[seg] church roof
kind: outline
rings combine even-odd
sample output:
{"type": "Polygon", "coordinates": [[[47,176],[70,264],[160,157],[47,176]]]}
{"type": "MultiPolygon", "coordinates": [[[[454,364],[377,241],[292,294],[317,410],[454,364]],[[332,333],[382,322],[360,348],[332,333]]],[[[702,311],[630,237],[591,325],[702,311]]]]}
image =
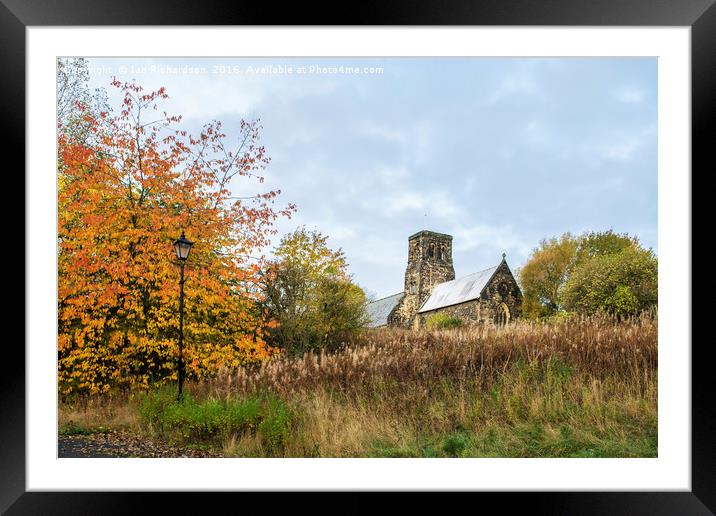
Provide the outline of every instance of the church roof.
{"type": "Polygon", "coordinates": [[[420,313],[431,311],[436,309],[469,301],[478,298],[496,271],[499,266],[498,265],[463,277],[455,280],[445,282],[437,285],[428,298],[418,311],[420,313]]]}
{"type": "Polygon", "coordinates": [[[398,303],[403,296],[403,292],[374,301],[367,304],[367,309],[370,320],[368,327],[373,328],[386,325],[388,316],[392,310],[398,303]]]}

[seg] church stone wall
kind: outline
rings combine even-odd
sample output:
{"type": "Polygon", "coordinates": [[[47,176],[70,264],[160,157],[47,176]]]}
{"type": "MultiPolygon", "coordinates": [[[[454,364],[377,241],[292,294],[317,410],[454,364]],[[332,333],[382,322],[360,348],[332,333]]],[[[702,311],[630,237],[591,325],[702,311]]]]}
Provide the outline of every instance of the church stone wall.
{"type": "Polygon", "coordinates": [[[481,300],[476,299],[471,301],[445,307],[435,310],[418,314],[418,321],[417,327],[423,327],[427,324],[427,320],[432,316],[436,314],[443,314],[451,317],[460,319],[465,323],[475,323],[482,322],[484,316],[486,318],[488,309],[481,300]]]}
{"type": "Polygon", "coordinates": [[[411,327],[418,309],[427,299],[435,286],[441,283],[455,279],[452,257],[452,236],[428,231],[422,231],[410,237],[408,244],[408,263],[406,268],[404,288],[404,297],[389,315],[388,324],[395,326],[411,327]]]}
{"type": "Polygon", "coordinates": [[[467,324],[503,324],[521,316],[522,296],[516,281],[504,259],[500,264],[479,299],[469,301],[420,314],[416,313],[438,284],[455,279],[452,257],[452,236],[428,231],[422,231],[410,237],[408,244],[408,262],[405,274],[404,295],[388,316],[388,326],[394,326],[418,328],[424,326],[428,317],[439,312],[460,319],[467,324]]]}
{"type": "Polygon", "coordinates": [[[503,261],[486,287],[480,298],[462,303],[419,314],[417,323],[413,326],[424,326],[430,316],[439,313],[462,320],[466,324],[497,324],[521,317],[522,297],[518,285],[505,262],[503,261]],[[510,316],[506,319],[499,316],[503,314],[506,307],[510,316]]]}

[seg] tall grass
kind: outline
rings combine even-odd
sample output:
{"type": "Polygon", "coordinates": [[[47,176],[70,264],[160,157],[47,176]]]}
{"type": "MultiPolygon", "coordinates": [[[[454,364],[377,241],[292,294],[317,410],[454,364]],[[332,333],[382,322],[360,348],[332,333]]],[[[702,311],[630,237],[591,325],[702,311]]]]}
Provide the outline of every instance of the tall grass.
{"type": "Polygon", "coordinates": [[[657,320],[653,314],[620,321],[606,317],[579,318],[547,323],[516,322],[504,328],[476,327],[421,331],[386,329],[369,331],[347,343],[337,353],[308,353],[300,357],[277,357],[256,369],[222,370],[216,378],[187,384],[187,399],[177,404],[169,394],[154,393],[135,401],[136,423],[142,431],[176,442],[208,444],[228,456],[345,457],[649,457],[657,454],[657,320]]]}
{"type": "Polygon", "coordinates": [[[90,397],[77,398],[63,401],[61,398],[58,410],[58,432],[62,435],[79,435],[95,433],[101,433],[113,430],[136,432],[140,430],[140,424],[134,395],[125,393],[90,397]]]}
{"type": "Polygon", "coordinates": [[[548,361],[558,361],[566,364],[575,371],[600,379],[619,378],[642,384],[657,368],[657,323],[654,317],[646,315],[620,322],[608,317],[594,317],[558,324],[519,322],[503,328],[484,327],[480,326],[439,331],[386,329],[368,332],[338,353],[307,353],[299,358],[279,357],[254,370],[244,369],[233,372],[225,370],[199,388],[218,396],[231,396],[267,389],[277,393],[288,393],[329,387],[345,392],[358,392],[368,383],[379,381],[418,383],[445,376],[457,379],[475,379],[487,385],[518,363],[532,366],[548,361]]]}

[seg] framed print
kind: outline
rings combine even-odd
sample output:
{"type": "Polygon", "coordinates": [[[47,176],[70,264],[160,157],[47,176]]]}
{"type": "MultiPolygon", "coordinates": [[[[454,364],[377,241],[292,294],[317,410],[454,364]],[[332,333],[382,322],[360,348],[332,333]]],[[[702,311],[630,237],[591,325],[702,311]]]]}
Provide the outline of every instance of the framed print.
{"type": "Polygon", "coordinates": [[[538,9],[527,2],[385,5],[355,12],[352,20],[290,8],[267,16],[256,7],[153,3],[138,10],[78,3],[29,4],[3,0],[3,125],[9,155],[25,143],[26,239],[26,349],[4,376],[2,458],[5,469],[0,506],[10,514],[136,511],[152,491],[230,491],[232,499],[252,491],[351,491],[355,510],[376,491],[461,491],[523,505],[537,512],[707,514],[716,507],[712,407],[704,346],[693,337],[692,258],[692,172],[712,162],[715,7],[708,0],[648,5],[641,2],[565,2],[538,9]]]}

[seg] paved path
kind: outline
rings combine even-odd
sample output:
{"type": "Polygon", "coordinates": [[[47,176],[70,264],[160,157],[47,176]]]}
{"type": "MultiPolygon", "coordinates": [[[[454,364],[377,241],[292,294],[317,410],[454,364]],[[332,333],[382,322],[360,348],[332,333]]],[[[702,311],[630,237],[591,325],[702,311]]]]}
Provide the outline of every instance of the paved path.
{"type": "Polygon", "coordinates": [[[58,458],[107,458],[130,457],[147,457],[151,458],[174,457],[215,457],[216,455],[202,450],[186,449],[169,445],[164,443],[122,432],[113,432],[105,434],[95,434],[83,436],[58,436],[58,458]]]}

